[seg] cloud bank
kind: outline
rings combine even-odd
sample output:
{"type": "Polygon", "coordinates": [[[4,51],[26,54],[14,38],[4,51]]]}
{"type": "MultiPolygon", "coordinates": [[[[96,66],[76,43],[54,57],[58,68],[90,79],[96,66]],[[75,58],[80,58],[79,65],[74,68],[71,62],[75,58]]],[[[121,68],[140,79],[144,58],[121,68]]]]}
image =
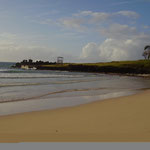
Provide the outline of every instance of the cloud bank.
{"type": "Polygon", "coordinates": [[[60,25],[65,26],[63,27],[75,29],[79,31],[85,31],[85,29],[89,29],[89,27],[92,27],[96,25],[104,25],[101,23],[109,23],[109,22],[114,20],[115,19],[120,19],[121,21],[122,17],[124,19],[131,19],[133,20],[138,18],[139,16],[136,12],[132,11],[120,11],[112,13],[102,12],[85,11],[81,11],[79,12],[74,14],[70,17],[63,18],[59,20],[60,25]]]}
{"type": "Polygon", "coordinates": [[[148,44],[149,44],[150,40],[150,36],[149,34],[144,32],[145,31],[139,31],[137,27],[136,26],[136,21],[140,16],[139,14],[133,11],[123,10],[125,11],[120,11],[111,13],[105,12],[81,11],[72,15],[72,16],[67,18],[61,19],[61,24],[67,28],[78,30],[76,31],[81,32],[86,32],[90,30],[94,31],[95,32],[99,32],[99,36],[103,37],[105,41],[99,43],[91,42],[87,43],[86,45],[82,47],[82,51],[80,55],[80,58],[82,61],[89,62],[112,61],[119,60],[141,59],[142,57],[143,47],[148,44]]]}
{"type": "Polygon", "coordinates": [[[94,43],[89,43],[82,48],[82,52],[80,58],[83,60],[88,62],[89,60],[92,62],[108,61],[123,60],[132,60],[141,59],[144,46],[149,44],[150,40],[150,35],[148,35],[142,32],[138,32],[135,27],[129,27],[128,25],[112,24],[109,28],[105,28],[102,30],[100,30],[100,33],[107,38],[103,41],[104,42],[98,44],[94,43]]]}

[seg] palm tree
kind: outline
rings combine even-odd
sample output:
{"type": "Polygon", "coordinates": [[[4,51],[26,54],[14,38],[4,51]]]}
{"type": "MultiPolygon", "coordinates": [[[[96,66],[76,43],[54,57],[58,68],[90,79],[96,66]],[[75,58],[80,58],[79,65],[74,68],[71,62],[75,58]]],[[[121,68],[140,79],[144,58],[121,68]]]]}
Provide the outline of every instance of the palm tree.
{"type": "Polygon", "coordinates": [[[145,58],[150,59],[150,45],[146,45],[144,48],[144,51],[142,56],[146,57],[144,58],[147,59],[145,58]]]}
{"type": "Polygon", "coordinates": [[[146,45],[144,48],[145,51],[146,49],[150,48],[150,45],[146,45]]]}
{"type": "Polygon", "coordinates": [[[148,55],[146,51],[145,50],[142,55],[142,57],[143,55],[146,60],[148,55]]]}

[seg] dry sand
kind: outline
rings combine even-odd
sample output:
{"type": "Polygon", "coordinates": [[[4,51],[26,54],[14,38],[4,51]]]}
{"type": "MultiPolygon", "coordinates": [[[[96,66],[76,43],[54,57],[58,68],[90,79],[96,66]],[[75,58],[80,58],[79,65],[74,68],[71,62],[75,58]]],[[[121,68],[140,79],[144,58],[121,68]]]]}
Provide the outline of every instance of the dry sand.
{"type": "Polygon", "coordinates": [[[54,141],[58,142],[63,141],[68,142],[72,141],[77,142],[82,141],[87,142],[91,141],[100,142],[110,142],[114,141],[117,142],[121,141],[125,142],[129,141],[132,142],[145,141],[150,142],[150,89],[141,93],[135,95],[105,100],[68,108],[64,108],[55,110],[49,110],[36,112],[32,112],[20,114],[5,116],[0,116],[0,142],[50,142],[54,141]]]}

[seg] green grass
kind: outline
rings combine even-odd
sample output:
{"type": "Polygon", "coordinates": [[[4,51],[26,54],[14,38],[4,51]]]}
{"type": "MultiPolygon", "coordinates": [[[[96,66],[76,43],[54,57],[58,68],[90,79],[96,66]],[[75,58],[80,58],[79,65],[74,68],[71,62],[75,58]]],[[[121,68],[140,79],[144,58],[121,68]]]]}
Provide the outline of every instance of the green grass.
{"type": "Polygon", "coordinates": [[[46,65],[42,65],[40,66],[47,67],[66,67],[70,64],[69,63],[65,63],[63,64],[58,64],[46,65]]]}
{"type": "Polygon", "coordinates": [[[92,63],[66,63],[62,64],[48,65],[41,65],[44,67],[68,67],[69,65],[78,66],[82,65],[85,66],[95,66],[100,67],[107,66],[118,67],[133,66],[138,66],[136,67],[141,66],[146,67],[150,67],[150,60],[138,60],[136,61],[118,61],[108,62],[92,63]]]}

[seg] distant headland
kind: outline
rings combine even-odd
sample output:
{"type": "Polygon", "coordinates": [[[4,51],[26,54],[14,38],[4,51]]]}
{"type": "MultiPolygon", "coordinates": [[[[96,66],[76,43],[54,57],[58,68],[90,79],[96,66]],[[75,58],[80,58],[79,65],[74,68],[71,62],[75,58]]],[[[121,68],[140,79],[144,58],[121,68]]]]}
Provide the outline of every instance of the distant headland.
{"type": "Polygon", "coordinates": [[[55,65],[56,63],[57,62],[53,62],[45,61],[46,62],[39,60],[41,61],[35,61],[35,62],[31,59],[27,60],[24,60],[20,62],[18,62],[13,66],[11,67],[15,68],[28,69],[37,69],[38,66],[47,65],[55,65]]]}
{"type": "Polygon", "coordinates": [[[57,57],[57,62],[52,62],[39,60],[38,62],[38,60],[34,62],[32,59],[24,60],[20,62],[18,62],[13,66],[11,67],[14,68],[29,69],[36,69],[41,66],[46,65],[50,65],[63,64],[63,57],[57,57]]]}
{"type": "Polygon", "coordinates": [[[107,62],[89,63],[65,63],[57,61],[58,62],[53,62],[45,61],[47,62],[41,61],[34,61],[30,59],[28,60],[24,60],[21,62],[16,63],[14,66],[11,67],[16,68],[28,69],[47,70],[54,70],[69,71],[88,72],[104,73],[108,73],[127,74],[133,74],[131,75],[138,74],[150,74],[150,60],[144,60],[126,61],[117,61],[107,62]]]}

